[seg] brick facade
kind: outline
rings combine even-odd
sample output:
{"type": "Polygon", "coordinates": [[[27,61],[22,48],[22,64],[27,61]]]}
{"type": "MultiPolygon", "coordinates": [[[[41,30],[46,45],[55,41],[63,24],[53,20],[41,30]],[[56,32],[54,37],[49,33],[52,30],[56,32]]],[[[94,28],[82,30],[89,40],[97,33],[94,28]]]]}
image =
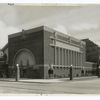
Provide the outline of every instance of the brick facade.
{"type": "MultiPolygon", "coordinates": [[[[35,58],[37,66],[38,65],[42,65],[44,64],[43,53],[43,30],[35,32],[30,33],[32,32],[28,31],[29,33],[28,35],[26,30],[26,34],[25,32],[24,36],[25,34],[24,39],[21,32],[19,36],[11,37],[9,36],[8,44],[10,45],[8,45],[9,51],[9,66],[15,66],[13,63],[14,57],[17,52],[21,49],[26,49],[30,50],[33,54],[35,58]]],[[[32,70],[26,73],[30,73],[31,75],[28,76],[33,76],[33,77],[30,78],[34,78],[34,77],[34,73],[38,74],[36,76],[35,74],[36,78],[42,78],[44,77],[43,72],[44,74],[43,66],[39,66],[39,68],[35,70],[32,71],[32,70]],[[33,75],[32,74],[33,73],[33,75]]]]}

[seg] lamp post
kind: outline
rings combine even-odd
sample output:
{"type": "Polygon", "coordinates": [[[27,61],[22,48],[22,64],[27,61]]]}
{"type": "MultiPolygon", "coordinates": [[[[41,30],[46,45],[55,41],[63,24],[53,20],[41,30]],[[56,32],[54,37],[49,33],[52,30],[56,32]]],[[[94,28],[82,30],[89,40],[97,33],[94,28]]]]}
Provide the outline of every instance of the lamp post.
{"type": "Polygon", "coordinates": [[[100,65],[98,63],[98,69],[97,67],[98,73],[98,78],[100,78],[100,65]]]}
{"type": "Polygon", "coordinates": [[[16,64],[16,81],[19,81],[20,77],[20,73],[19,64],[16,64]]]}
{"type": "Polygon", "coordinates": [[[99,57],[97,67],[97,75],[99,79],[100,77],[100,55],[99,57]]]}
{"type": "Polygon", "coordinates": [[[98,78],[100,78],[100,66],[98,66],[98,78]]]}
{"type": "Polygon", "coordinates": [[[73,80],[73,69],[72,68],[73,66],[71,64],[70,69],[70,80],[73,80]]]}

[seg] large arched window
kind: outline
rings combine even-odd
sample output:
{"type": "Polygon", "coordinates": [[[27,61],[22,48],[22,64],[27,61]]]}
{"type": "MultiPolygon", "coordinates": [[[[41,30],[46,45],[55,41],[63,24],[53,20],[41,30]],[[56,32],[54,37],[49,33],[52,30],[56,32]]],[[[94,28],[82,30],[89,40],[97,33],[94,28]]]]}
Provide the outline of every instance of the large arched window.
{"type": "Polygon", "coordinates": [[[21,66],[29,67],[35,65],[36,64],[34,55],[33,54],[30,50],[26,49],[23,49],[19,50],[16,54],[14,58],[14,65],[19,64],[21,66]]]}

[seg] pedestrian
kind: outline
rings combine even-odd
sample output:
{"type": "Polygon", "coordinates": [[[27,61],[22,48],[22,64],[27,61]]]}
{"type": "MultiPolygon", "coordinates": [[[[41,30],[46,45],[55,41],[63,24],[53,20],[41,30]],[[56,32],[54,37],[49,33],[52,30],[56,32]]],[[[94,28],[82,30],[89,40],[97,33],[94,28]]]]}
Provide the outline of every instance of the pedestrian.
{"type": "Polygon", "coordinates": [[[82,68],[81,72],[81,76],[84,76],[84,70],[82,68]]]}
{"type": "Polygon", "coordinates": [[[53,68],[50,64],[50,67],[48,71],[49,78],[53,78],[53,68]]]}

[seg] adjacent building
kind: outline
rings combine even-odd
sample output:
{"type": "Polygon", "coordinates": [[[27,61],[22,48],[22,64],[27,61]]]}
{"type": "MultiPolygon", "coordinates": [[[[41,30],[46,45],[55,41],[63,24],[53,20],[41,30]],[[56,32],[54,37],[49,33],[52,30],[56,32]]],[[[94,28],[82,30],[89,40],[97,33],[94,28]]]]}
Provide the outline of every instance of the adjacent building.
{"type": "Polygon", "coordinates": [[[83,39],[83,40],[86,44],[86,61],[85,66],[89,68],[89,70],[86,70],[90,72],[90,74],[95,75],[97,75],[97,71],[98,69],[97,68],[100,62],[100,47],[95,43],[91,40],[89,39],[83,39]]]}
{"type": "Polygon", "coordinates": [[[0,79],[1,77],[5,77],[5,78],[8,76],[7,72],[8,74],[8,68],[7,59],[7,55],[2,51],[4,50],[0,50],[0,79]]]}
{"type": "Polygon", "coordinates": [[[98,62],[100,58],[100,47],[95,43],[89,39],[83,39],[83,40],[86,44],[86,61],[97,63],[98,63],[98,62]]]}

